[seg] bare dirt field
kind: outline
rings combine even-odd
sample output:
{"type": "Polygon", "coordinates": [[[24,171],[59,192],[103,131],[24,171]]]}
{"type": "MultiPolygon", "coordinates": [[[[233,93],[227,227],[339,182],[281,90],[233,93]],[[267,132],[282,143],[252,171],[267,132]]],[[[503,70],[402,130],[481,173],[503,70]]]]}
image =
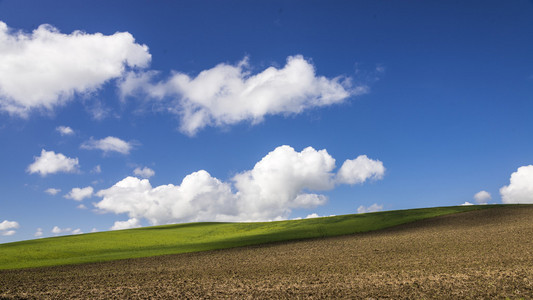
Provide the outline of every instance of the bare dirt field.
{"type": "Polygon", "coordinates": [[[0,271],[0,298],[142,298],[375,298],[414,299],[487,298],[533,299],[533,206],[496,208],[445,216],[371,233],[225,250],[70,266],[4,271],[0,271]]]}

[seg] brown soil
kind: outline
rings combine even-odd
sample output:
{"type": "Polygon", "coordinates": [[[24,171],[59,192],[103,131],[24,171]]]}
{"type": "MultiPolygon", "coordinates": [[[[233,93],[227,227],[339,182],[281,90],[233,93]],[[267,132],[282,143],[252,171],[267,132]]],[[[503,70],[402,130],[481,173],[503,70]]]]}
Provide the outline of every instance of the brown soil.
{"type": "Polygon", "coordinates": [[[436,218],[373,233],[234,249],[81,265],[21,270],[0,271],[0,298],[182,298],[375,298],[414,299],[487,298],[533,299],[533,206],[521,207],[506,207],[476,211],[436,218]]]}

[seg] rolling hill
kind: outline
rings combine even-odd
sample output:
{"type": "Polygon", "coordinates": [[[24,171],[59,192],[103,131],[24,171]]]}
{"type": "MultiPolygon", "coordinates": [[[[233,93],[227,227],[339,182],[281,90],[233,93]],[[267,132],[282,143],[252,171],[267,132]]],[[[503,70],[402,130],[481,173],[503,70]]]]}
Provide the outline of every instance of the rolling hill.
{"type": "Polygon", "coordinates": [[[159,226],[47,238],[10,243],[0,244],[0,269],[11,269],[109,261],[123,259],[203,251],[294,240],[344,235],[377,230],[428,218],[449,214],[495,207],[489,206],[462,206],[429,208],[380,212],[286,221],[247,223],[191,223],[159,226]]]}
{"type": "MultiPolygon", "coordinates": [[[[105,262],[22,269],[0,270],[0,299],[36,298],[41,299],[132,299],[205,299],[209,298],[306,299],[310,298],[377,299],[532,299],[533,293],[533,205],[500,205],[479,209],[459,209],[462,213],[449,213],[379,230],[341,236],[299,240],[218,250],[117,260],[105,262]]],[[[345,225],[357,219],[373,228],[380,227],[370,221],[380,222],[386,217],[409,217],[434,214],[443,209],[412,210],[353,216],[342,216],[336,220],[345,225]]],[[[312,224],[307,222],[286,223],[298,227],[312,224]]],[[[331,218],[313,220],[315,226],[331,218]]],[[[191,224],[192,228],[203,228],[201,224],[191,224]]],[[[205,224],[211,229],[218,226],[205,224]]],[[[263,238],[249,241],[258,242],[263,238]]],[[[453,208],[445,208],[446,213],[453,208]]]]}

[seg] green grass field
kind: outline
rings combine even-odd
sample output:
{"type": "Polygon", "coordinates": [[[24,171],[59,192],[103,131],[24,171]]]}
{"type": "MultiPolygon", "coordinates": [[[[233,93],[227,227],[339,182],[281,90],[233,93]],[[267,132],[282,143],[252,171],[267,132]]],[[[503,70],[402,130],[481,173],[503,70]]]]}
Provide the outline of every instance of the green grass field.
{"type": "Polygon", "coordinates": [[[135,229],[92,233],[77,235],[47,238],[10,243],[0,244],[0,269],[12,269],[97,262],[133,258],[221,249],[285,241],[343,235],[372,231],[428,218],[449,214],[496,207],[494,205],[462,206],[429,208],[381,212],[310,219],[270,222],[246,223],[193,223],[147,227],[135,229]]]}

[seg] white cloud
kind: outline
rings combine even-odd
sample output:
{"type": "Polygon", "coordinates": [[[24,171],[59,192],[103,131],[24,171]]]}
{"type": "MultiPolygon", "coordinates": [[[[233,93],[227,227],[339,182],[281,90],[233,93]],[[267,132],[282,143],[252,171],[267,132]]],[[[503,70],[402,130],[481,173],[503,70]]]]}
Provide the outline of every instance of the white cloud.
{"type": "Polygon", "coordinates": [[[59,193],[60,191],[61,193],[61,189],[51,188],[49,188],[45,190],[45,194],[46,193],[50,195],[55,195],[59,193]]]}
{"type": "Polygon", "coordinates": [[[7,231],[1,232],[1,235],[4,236],[11,236],[15,234],[17,232],[14,230],[11,230],[7,231]]]}
{"type": "Polygon", "coordinates": [[[129,177],[125,178],[109,188],[95,194],[103,199],[94,205],[100,212],[125,213],[132,219],[146,219],[152,224],[160,224],[180,222],[211,221],[258,221],[287,219],[293,209],[302,208],[310,209],[326,203],[328,197],[310,192],[329,190],[335,187],[335,159],[328,154],[326,150],[316,150],[310,147],[298,152],[289,146],[280,146],[265,156],[250,170],[239,173],[228,182],[223,182],[213,177],[205,169],[187,175],[179,185],[170,184],[152,187],[148,179],[129,177]]]}
{"type": "Polygon", "coordinates": [[[49,110],[68,101],[76,94],[85,94],[93,92],[102,86],[105,82],[123,75],[127,67],[146,67],[151,59],[147,46],[135,43],[133,36],[127,32],[118,32],[111,35],[104,35],[100,33],[91,34],[80,31],[76,31],[70,34],[63,34],[57,29],[50,25],[41,25],[31,33],[26,33],[10,29],[6,24],[0,21],[0,93],[0,109],[16,115],[27,116],[29,111],[33,109],[44,109],[49,110]]]}
{"type": "Polygon", "coordinates": [[[341,167],[337,175],[337,180],[339,183],[350,184],[352,185],[355,184],[363,183],[368,179],[378,180],[383,178],[385,171],[385,169],[382,162],[378,160],[374,160],[370,159],[365,155],[359,155],[356,159],[352,160],[346,160],[341,167]]]}
{"type": "Polygon", "coordinates": [[[311,190],[317,191],[324,190],[331,190],[334,186],[333,175],[332,171],[335,167],[335,159],[328,154],[326,150],[316,150],[310,147],[306,148],[300,152],[296,152],[291,146],[280,146],[271,152],[255,165],[253,169],[236,175],[233,180],[238,191],[240,208],[251,220],[266,220],[278,217],[286,219],[290,213],[291,208],[310,208],[326,203],[326,197],[307,193],[304,191],[311,190]]]}
{"type": "Polygon", "coordinates": [[[383,210],[383,205],[378,205],[376,202],[368,207],[362,206],[364,205],[359,206],[357,210],[357,213],[361,214],[362,213],[368,213],[375,212],[383,210]]]}
{"type": "Polygon", "coordinates": [[[72,229],[70,228],[61,228],[57,226],[54,226],[52,230],[50,231],[53,233],[57,235],[57,234],[68,233],[72,232],[72,229]]]}
{"type": "Polygon", "coordinates": [[[79,209],[87,209],[87,208],[84,204],[80,204],[76,207],[79,209]]]}
{"type": "Polygon", "coordinates": [[[199,171],[186,176],[180,185],[176,186],[172,184],[160,186],[153,188],[147,179],[142,180],[134,177],[127,177],[108,189],[99,191],[96,195],[103,198],[100,202],[95,203],[95,207],[103,212],[126,213],[133,219],[146,218],[153,224],[162,224],[177,221],[196,221],[205,220],[220,214],[232,214],[236,208],[233,202],[233,197],[229,185],[223,183],[212,177],[205,171],[199,171]]]}
{"type": "Polygon", "coordinates": [[[144,178],[149,178],[155,175],[155,171],[147,167],[141,168],[138,167],[134,169],[133,173],[137,176],[144,178]]]}
{"type": "Polygon", "coordinates": [[[511,174],[510,183],[508,186],[505,186],[500,189],[500,193],[502,198],[502,202],[508,204],[514,203],[529,204],[533,203],[533,165],[526,166],[518,167],[517,171],[511,174]]]}
{"type": "Polygon", "coordinates": [[[71,127],[65,126],[59,126],[55,129],[60,133],[61,136],[73,135],[74,133],[74,132],[71,127]]]}
{"type": "Polygon", "coordinates": [[[81,201],[86,198],[89,198],[93,195],[94,189],[90,186],[83,188],[73,188],[68,194],[64,196],[65,198],[70,199],[77,201],[81,201]]]}
{"type": "Polygon", "coordinates": [[[91,234],[92,233],[98,232],[98,229],[96,228],[92,228],[91,230],[91,234]]]}
{"type": "Polygon", "coordinates": [[[0,223],[0,231],[4,231],[12,229],[16,229],[20,226],[18,222],[14,221],[12,221],[4,220],[4,221],[0,223]]]}
{"type": "Polygon", "coordinates": [[[467,201],[462,204],[460,205],[463,206],[467,206],[474,205],[474,204],[467,201]]]}
{"type": "Polygon", "coordinates": [[[236,124],[242,121],[250,121],[254,124],[261,122],[266,115],[285,114],[297,114],[310,108],[326,106],[341,103],[348,97],[366,93],[369,89],[365,86],[353,86],[349,78],[338,77],[331,79],[316,75],[314,66],[300,55],[287,57],[286,65],[282,68],[270,67],[257,74],[251,75],[247,57],[236,65],[222,63],[210,69],[202,71],[194,78],[176,71],[166,82],[151,83],[157,72],[136,73],[130,72],[120,84],[120,88],[122,96],[134,95],[140,92],[157,99],[172,97],[176,98],[167,106],[168,110],[181,116],[181,123],[180,130],[189,135],[193,135],[206,126],[220,126],[236,124]]]}
{"type": "Polygon", "coordinates": [[[127,142],[116,137],[109,136],[99,140],[95,140],[92,138],[81,145],[81,148],[90,150],[97,149],[104,151],[104,153],[113,152],[117,152],[123,154],[129,154],[132,148],[133,147],[131,143],[127,142]]]}
{"type": "Polygon", "coordinates": [[[474,195],[474,197],[473,197],[477,204],[487,204],[489,200],[493,199],[492,198],[491,194],[486,191],[482,190],[474,195]]]}
{"type": "Polygon", "coordinates": [[[27,171],[32,174],[35,173],[40,173],[41,176],[45,176],[49,174],[52,174],[60,172],[71,173],[77,172],[79,167],[79,163],[78,158],[70,158],[60,153],[56,153],[53,151],[47,151],[43,148],[39,157],[34,157],[34,163],[28,166],[27,171]]]}
{"type": "Polygon", "coordinates": [[[308,215],[304,218],[306,219],[317,218],[322,217],[320,216],[316,213],[313,213],[308,215]]]}
{"type": "Polygon", "coordinates": [[[34,234],[35,237],[42,237],[44,233],[43,234],[43,229],[41,228],[37,228],[36,232],[34,234]]]}
{"type": "Polygon", "coordinates": [[[135,218],[132,218],[126,221],[116,221],[112,227],[109,229],[114,230],[119,230],[126,229],[142,227],[139,220],[135,218]]]}

